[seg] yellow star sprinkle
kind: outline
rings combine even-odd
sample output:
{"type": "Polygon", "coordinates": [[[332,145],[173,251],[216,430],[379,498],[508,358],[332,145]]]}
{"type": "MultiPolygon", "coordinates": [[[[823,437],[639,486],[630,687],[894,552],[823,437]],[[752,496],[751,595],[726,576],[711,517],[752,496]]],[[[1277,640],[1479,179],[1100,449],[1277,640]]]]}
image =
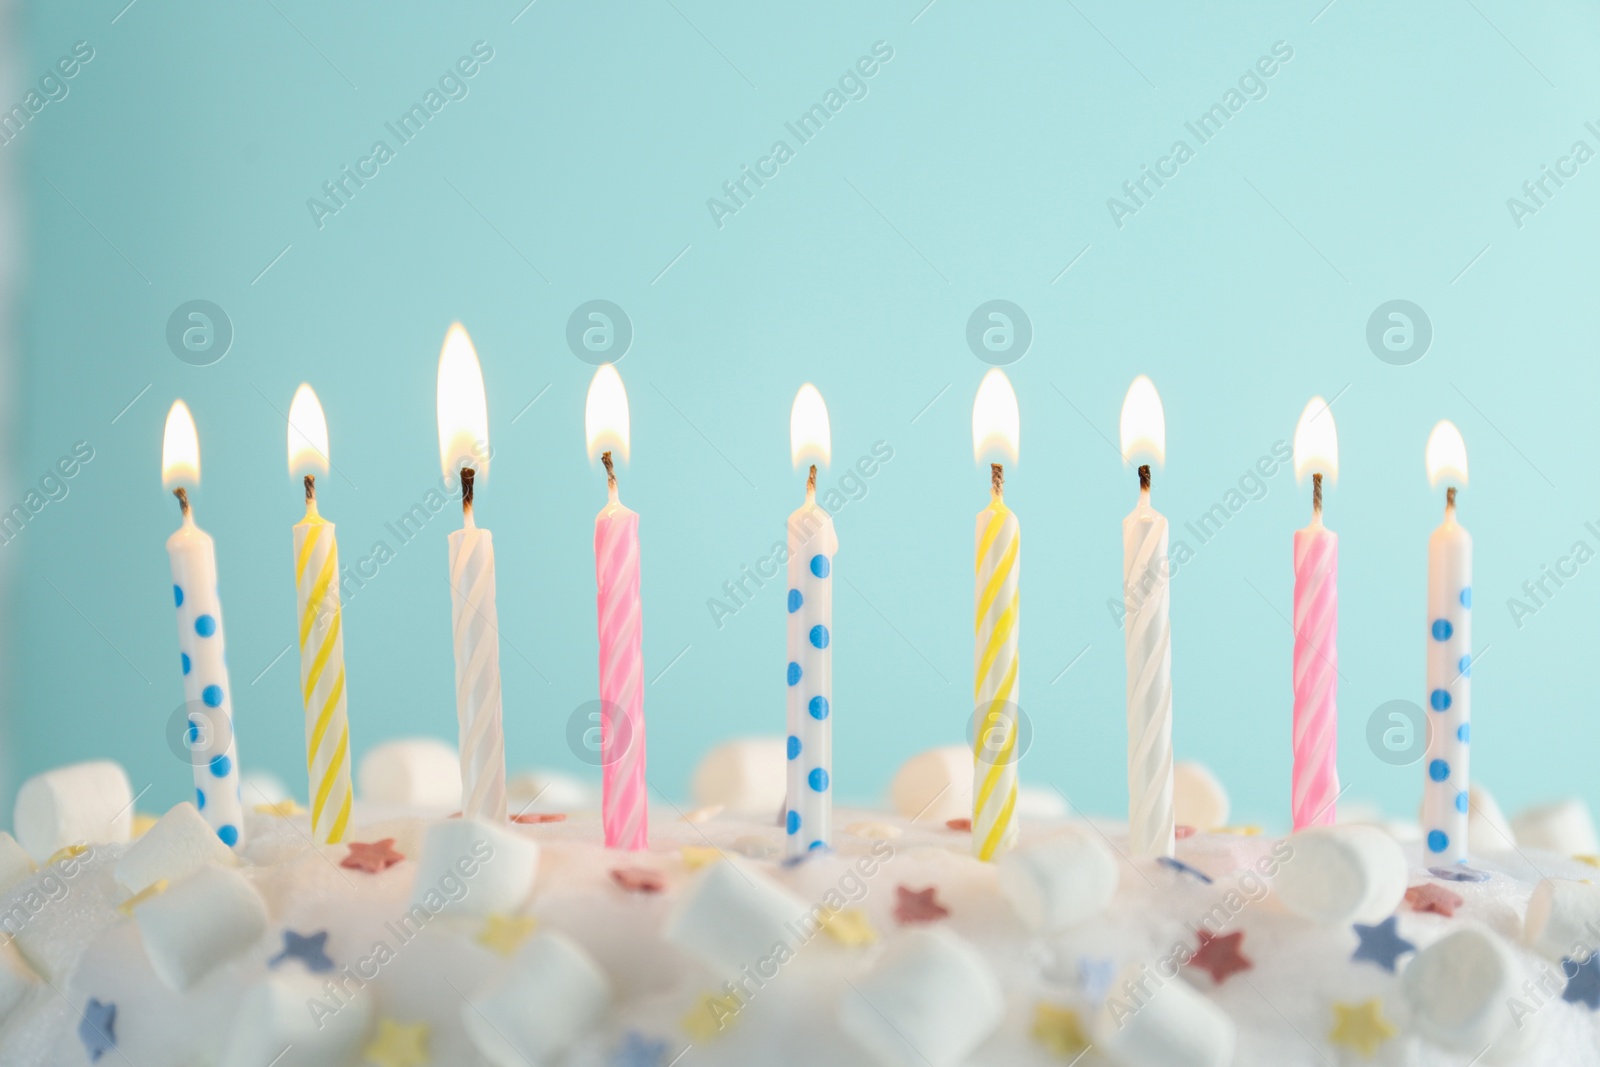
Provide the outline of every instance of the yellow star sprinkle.
{"type": "Polygon", "coordinates": [[[136,839],[144,835],[159,820],[155,816],[145,813],[135,813],[133,820],[131,834],[132,838],[136,839]]]}
{"type": "Polygon", "coordinates": [[[855,908],[829,911],[822,921],[822,929],[836,941],[847,947],[856,947],[873,944],[878,940],[878,935],[870,924],[863,910],[855,908]]]}
{"type": "Polygon", "coordinates": [[[377,1036],[364,1050],[364,1057],[366,1061],[379,1067],[422,1067],[429,1062],[428,1044],[429,1028],[425,1022],[403,1024],[389,1018],[379,1020],[377,1036]]]}
{"type": "Polygon", "coordinates": [[[165,891],[168,887],[168,881],[164,879],[159,879],[137,893],[117,905],[117,911],[124,916],[131,916],[136,907],[153,897],[165,891]]]}
{"type": "Polygon", "coordinates": [[[512,956],[522,942],[536,930],[539,924],[536,919],[526,916],[510,917],[493,913],[487,919],[477,938],[478,943],[503,956],[512,956]]]}
{"type": "Polygon", "coordinates": [[[44,865],[47,867],[52,866],[63,860],[80,856],[89,851],[88,846],[81,844],[71,844],[60,849],[50,856],[44,865]]]}
{"type": "Polygon", "coordinates": [[[1228,827],[1221,827],[1216,830],[1217,833],[1223,833],[1244,836],[1259,836],[1263,831],[1262,827],[1255,825],[1244,825],[1246,826],[1228,827]]]}
{"type": "Polygon", "coordinates": [[[1600,868],[1600,856],[1584,854],[1580,855],[1575,855],[1573,858],[1577,861],[1592,867],[1600,868]]]}
{"type": "Polygon", "coordinates": [[[269,815],[275,815],[286,818],[302,813],[305,809],[299,806],[293,797],[276,803],[265,803],[256,805],[253,810],[258,814],[269,815]]]}
{"type": "Polygon", "coordinates": [[[1072,1059],[1082,1053],[1091,1043],[1083,1028],[1077,1012],[1042,1001],[1036,1006],[1032,1031],[1033,1038],[1062,1059],[1072,1059]]]}
{"type": "Polygon", "coordinates": [[[695,1043],[703,1044],[712,1041],[736,1021],[741,1005],[736,996],[720,997],[709,992],[702,993],[691,1010],[682,1020],[682,1025],[695,1043]]]}
{"type": "Polygon", "coordinates": [[[1355,1005],[1336,1002],[1332,1005],[1337,1023],[1329,1035],[1332,1042],[1357,1050],[1363,1057],[1371,1058],[1384,1042],[1398,1033],[1397,1029],[1383,1016],[1380,1001],[1374,998],[1355,1005]]]}
{"type": "Polygon", "coordinates": [[[719,849],[709,846],[696,846],[686,845],[680,847],[681,856],[685,866],[688,870],[696,870],[722,859],[723,855],[719,849]]]}

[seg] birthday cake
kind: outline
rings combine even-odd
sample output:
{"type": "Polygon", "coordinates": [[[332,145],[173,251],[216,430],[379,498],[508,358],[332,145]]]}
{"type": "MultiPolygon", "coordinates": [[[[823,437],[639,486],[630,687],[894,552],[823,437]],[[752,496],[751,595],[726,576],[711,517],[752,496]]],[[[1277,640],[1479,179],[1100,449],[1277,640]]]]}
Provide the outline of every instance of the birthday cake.
{"type": "Polygon", "coordinates": [[[393,741],[367,757],[345,839],[318,846],[301,806],[248,779],[244,790],[270,799],[245,806],[243,844],[230,850],[190,802],[155,817],[135,815],[127,778],[114,762],[83,763],[38,776],[20,790],[12,835],[0,837],[0,1063],[234,1067],[475,1065],[874,1064],[1297,1065],[1351,1063],[1569,1065],[1600,1058],[1600,903],[1593,824],[1575,801],[1508,819],[1478,790],[1469,863],[1431,868],[1414,825],[1345,821],[1279,838],[1223,823],[1227,799],[1204,769],[1179,765],[1180,828],[1175,857],[1132,856],[1124,827],[1079,817],[1057,793],[1023,791],[1019,845],[993,863],[972,856],[970,770],[955,749],[922,754],[901,769],[888,812],[838,810],[834,846],[790,859],[761,774],[728,775],[726,765],[782,748],[779,740],[750,742],[696,776],[696,808],[654,807],[647,851],[605,850],[600,816],[583,784],[556,776],[512,778],[508,822],[459,817],[425,758],[442,744],[393,741]]]}

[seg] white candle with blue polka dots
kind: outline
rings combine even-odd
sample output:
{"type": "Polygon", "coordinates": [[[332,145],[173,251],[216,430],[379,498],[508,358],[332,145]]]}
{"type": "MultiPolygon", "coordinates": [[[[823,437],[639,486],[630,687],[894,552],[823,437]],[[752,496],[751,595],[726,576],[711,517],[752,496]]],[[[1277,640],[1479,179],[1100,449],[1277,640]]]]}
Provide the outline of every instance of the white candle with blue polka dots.
{"type": "Polygon", "coordinates": [[[194,424],[183,401],[176,401],[169,413],[163,444],[163,480],[179,499],[183,517],[181,526],[167,541],[177,622],[180,661],[188,715],[186,743],[193,767],[196,806],[224,843],[234,848],[243,841],[242,807],[229,682],[213,539],[195,523],[186,490],[199,482],[199,454],[194,424]]]}
{"type": "MultiPolygon", "coordinates": [[[[809,470],[804,504],[789,516],[787,527],[787,724],[786,853],[793,857],[818,848],[832,847],[831,729],[832,725],[832,576],[838,544],[834,524],[828,512],[816,502],[816,465],[809,470]]],[[[830,441],[827,412],[819,393],[808,383],[797,394],[791,416],[791,447],[796,462],[812,451],[826,462],[830,441]]]]}
{"type": "MultiPolygon", "coordinates": [[[[1426,645],[1427,713],[1431,726],[1424,766],[1423,824],[1425,857],[1429,864],[1466,862],[1468,856],[1470,720],[1472,537],[1456,519],[1456,486],[1448,487],[1444,521],[1430,535],[1426,645]]],[[[1445,478],[1466,483],[1466,457],[1464,444],[1452,423],[1441,422],[1428,442],[1429,477],[1436,483],[1445,478]]]]}

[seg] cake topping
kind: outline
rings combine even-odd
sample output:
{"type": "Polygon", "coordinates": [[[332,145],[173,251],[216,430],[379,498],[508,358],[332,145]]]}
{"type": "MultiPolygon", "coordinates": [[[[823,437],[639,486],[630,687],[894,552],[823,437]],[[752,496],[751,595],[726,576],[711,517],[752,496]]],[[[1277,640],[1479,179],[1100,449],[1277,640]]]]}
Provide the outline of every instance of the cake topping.
{"type": "Polygon", "coordinates": [[[1213,883],[1213,879],[1196,868],[1173,857],[1161,856],[1156,859],[1160,864],[1180,873],[1189,875],[1208,885],[1213,883]]]}
{"type": "Polygon", "coordinates": [[[1489,880],[1491,876],[1484,872],[1462,865],[1451,867],[1428,867],[1428,873],[1434,877],[1448,881],[1466,883],[1480,883],[1489,880]]]}
{"type": "Polygon", "coordinates": [[[1074,1060],[1090,1046],[1090,1041],[1076,1012],[1071,1009],[1041,1001],[1036,1005],[1031,1033],[1033,1038],[1053,1053],[1065,1060],[1074,1060]]]}
{"type": "Polygon", "coordinates": [[[1198,947],[1186,964],[1204,971],[1210,975],[1214,983],[1219,985],[1232,975],[1253,968],[1253,962],[1240,951],[1245,932],[1239,931],[1218,937],[1203,929],[1198,932],[1199,942],[1198,947]]]}
{"type": "Polygon", "coordinates": [[[936,900],[937,887],[930,887],[919,890],[913,890],[903,885],[896,886],[897,900],[894,910],[894,916],[897,923],[904,925],[933,922],[945,918],[950,914],[948,909],[936,900]]]}
{"type": "Polygon", "coordinates": [[[1562,970],[1569,977],[1562,994],[1563,1001],[1585,1004],[1591,1011],[1600,1010],[1600,955],[1591,952],[1587,959],[1580,963],[1570,958],[1562,958],[1562,970]]]}
{"type": "Polygon", "coordinates": [[[320,973],[334,970],[334,963],[326,954],[325,949],[330,933],[325,930],[305,936],[287,928],[282,933],[283,939],[283,949],[275,956],[268,960],[268,966],[274,968],[289,960],[294,959],[301,961],[310,972],[320,973]]]}
{"type": "Polygon", "coordinates": [[[1431,912],[1447,917],[1454,917],[1455,909],[1463,903],[1463,897],[1432,882],[1408,888],[1404,898],[1414,911],[1421,913],[1431,912]]]}
{"type": "Polygon", "coordinates": [[[665,889],[665,879],[661,872],[646,867],[624,867],[612,869],[609,873],[613,882],[623,889],[632,892],[657,893],[665,889]]]}
{"type": "Polygon", "coordinates": [[[390,1018],[381,1018],[378,1024],[378,1031],[373,1041],[367,1045],[363,1053],[365,1061],[380,1067],[423,1067],[430,1062],[428,1046],[429,1028],[426,1022],[402,1023],[390,1018]]]}
{"type": "Polygon", "coordinates": [[[348,842],[348,855],[341,861],[340,866],[350,869],[362,870],[371,873],[378,873],[404,860],[405,856],[394,849],[395,838],[385,838],[373,843],[348,842]]]}
{"type": "Polygon", "coordinates": [[[609,1062],[610,1067],[660,1067],[667,1052],[667,1042],[645,1037],[637,1031],[629,1030],[615,1050],[609,1062]]]}
{"type": "Polygon", "coordinates": [[[1371,1058],[1385,1041],[1397,1035],[1398,1029],[1383,1016],[1381,1003],[1376,997],[1358,1004],[1336,1002],[1332,1005],[1336,1021],[1328,1039],[1335,1044],[1355,1050],[1364,1057],[1371,1058]]]}
{"type": "Polygon", "coordinates": [[[117,1009],[115,1003],[107,1003],[91,997],[83,1011],[77,1033],[91,1062],[98,1062],[105,1053],[116,1048],[115,1026],[117,1009]]]}
{"type": "Polygon", "coordinates": [[[879,936],[870,924],[864,911],[857,907],[829,911],[822,920],[822,929],[837,942],[847,947],[859,947],[875,943],[879,936]]]}
{"type": "Polygon", "coordinates": [[[1360,939],[1359,945],[1352,956],[1352,961],[1368,960],[1391,972],[1395,972],[1398,958],[1406,953],[1416,951],[1416,946],[1400,937],[1397,932],[1398,916],[1391,916],[1376,925],[1353,924],[1353,928],[1360,939]]]}
{"type": "Polygon", "coordinates": [[[504,957],[512,956],[523,941],[533,934],[539,925],[535,918],[528,916],[509,916],[493,914],[487,917],[477,937],[478,943],[504,957]]]}

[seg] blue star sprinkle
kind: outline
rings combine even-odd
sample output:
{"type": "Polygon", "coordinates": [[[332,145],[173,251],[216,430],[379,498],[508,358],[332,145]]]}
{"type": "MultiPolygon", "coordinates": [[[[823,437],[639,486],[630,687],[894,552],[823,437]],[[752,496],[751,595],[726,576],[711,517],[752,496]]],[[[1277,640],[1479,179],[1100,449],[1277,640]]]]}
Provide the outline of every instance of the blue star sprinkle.
{"type": "Polygon", "coordinates": [[[280,953],[269,960],[268,965],[273,968],[290,959],[299,959],[310,971],[318,973],[334,970],[334,962],[326,955],[325,948],[330,932],[324,930],[310,935],[303,935],[286,928],[283,932],[284,948],[280,953]]]}
{"type": "Polygon", "coordinates": [[[1368,960],[1392,973],[1396,971],[1396,963],[1400,956],[1416,950],[1416,946],[1397,935],[1398,916],[1391,916],[1377,925],[1352,924],[1361,942],[1352,957],[1352,961],[1368,960]]]}
{"type": "Polygon", "coordinates": [[[1448,881],[1467,883],[1476,883],[1488,881],[1492,875],[1463,865],[1452,867],[1428,867],[1428,873],[1434,877],[1448,881]]]}
{"type": "Polygon", "coordinates": [[[1562,960],[1563,973],[1569,976],[1561,997],[1568,1002],[1585,1004],[1591,1011],[1600,1010],[1600,956],[1592,952],[1582,964],[1568,957],[1562,960]]]}
{"type": "Polygon", "coordinates": [[[91,997],[84,1010],[78,1029],[78,1035],[91,1062],[98,1062],[105,1053],[116,1049],[115,1026],[117,1006],[113,1003],[105,1003],[91,997]]]}
{"type": "Polygon", "coordinates": [[[1083,957],[1079,960],[1078,975],[1085,995],[1091,1002],[1100,1003],[1104,1001],[1115,978],[1116,968],[1114,962],[1108,958],[1083,957]]]}
{"type": "Polygon", "coordinates": [[[1197,869],[1181,861],[1171,857],[1162,856],[1157,858],[1158,862],[1180,873],[1189,874],[1205,884],[1213,884],[1213,879],[1197,869]]]}
{"type": "Polygon", "coordinates": [[[636,1031],[629,1030],[615,1051],[610,1061],[610,1067],[658,1067],[667,1051],[666,1042],[646,1038],[636,1031]]]}

